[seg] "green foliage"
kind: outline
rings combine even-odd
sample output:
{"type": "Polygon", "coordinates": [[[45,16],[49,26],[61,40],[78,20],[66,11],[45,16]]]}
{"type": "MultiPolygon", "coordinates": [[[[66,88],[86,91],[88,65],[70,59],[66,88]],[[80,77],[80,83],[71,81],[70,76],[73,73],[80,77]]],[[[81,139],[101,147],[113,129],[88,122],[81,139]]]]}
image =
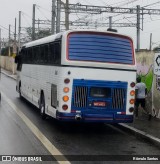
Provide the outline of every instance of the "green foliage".
{"type": "MultiPolygon", "coordinates": [[[[1,53],[2,56],[9,56],[9,47],[5,47],[7,48],[2,48],[1,53]]],[[[13,47],[10,47],[10,56],[13,52],[13,47]]]]}
{"type": "Polygon", "coordinates": [[[159,47],[154,47],[153,50],[154,52],[159,51],[160,51],[160,47],[158,46],[159,47]]]}
{"type": "Polygon", "coordinates": [[[150,91],[152,87],[153,77],[153,72],[151,68],[148,73],[144,76],[145,75],[137,75],[141,77],[141,81],[145,83],[147,87],[148,93],[150,91]]]}
{"type": "MultiPolygon", "coordinates": [[[[40,30],[36,32],[35,33],[35,38],[38,39],[51,35],[51,33],[49,29],[43,29],[45,30],[40,30]]],[[[32,35],[32,29],[33,28],[29,27],[26,29],[27,37],[30,38],[31,41],[32,35]]]]}

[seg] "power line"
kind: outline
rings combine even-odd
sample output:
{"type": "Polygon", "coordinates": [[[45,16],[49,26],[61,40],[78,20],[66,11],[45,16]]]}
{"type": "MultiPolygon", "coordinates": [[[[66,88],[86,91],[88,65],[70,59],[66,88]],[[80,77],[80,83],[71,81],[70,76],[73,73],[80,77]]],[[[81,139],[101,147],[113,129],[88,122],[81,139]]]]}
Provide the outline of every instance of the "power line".
{"type": "Polygon", "coordinates": [[[45,19],[50,21],[40,9],[40,7],[36,5],[36,6],[38,10],[45,18],[45,19]]]}
{"type": "Polygon", "coordinates": [[[27,24],[31,27],[31,25],[24,15],[26,14],[23,14],[23,11],[22,14],[23,18],[26,20],[27,24]]]}
{"type": "MultiPolygon", "coordinates": [[[[0,26],[1,27],[6,30],[9,31],[9,29],[1,25],[0,26]]],[[[12,32],[11,30],[10,32],[14,34],[13,30],[12,32]]]]}
{"type": "Polygon", "coordinates": [[[160,3],[160,1],[157,1],[157,2],[149,4],[149,5],[144,6],[142,7],[146,7],[154,5],[160,3]]]}

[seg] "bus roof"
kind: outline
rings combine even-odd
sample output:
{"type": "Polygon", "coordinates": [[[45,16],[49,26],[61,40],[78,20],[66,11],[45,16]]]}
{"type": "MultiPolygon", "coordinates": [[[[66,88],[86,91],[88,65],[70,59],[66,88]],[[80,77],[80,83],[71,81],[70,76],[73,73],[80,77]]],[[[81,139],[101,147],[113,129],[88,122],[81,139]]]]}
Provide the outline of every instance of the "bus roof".
{"type": "Polygon", "coordinates": [[[61,38],[61,37],[63,33],[63,32],[59,33],[56,34],[52,35],[51,35],[47,37],[42,38],[34,41],[29,42],[23,45],[23,47],[30,47],[43,44],[50,42],[52,42],[57,39],[61,38]]]}
{"type": "Polygon", "coordinates": [[[104,33],[108,33],[121,36],[125,37],[123,36],[127,37],[132,40],[132,38],[130,36],[124,35],[117,33],[109,31],[92,30],[86,29],[81,29],[77,30],[77,29],[75,30],[70,30],[63,32],[48,36],[49,37],[46,37],[33,41],[27,43],[22,46],[25,47],[30,47],[44,44],[49,42],[53,42],[54,40],[59,39],[64,35],[66,35],[72,32],[89,32],[104,33]]]}

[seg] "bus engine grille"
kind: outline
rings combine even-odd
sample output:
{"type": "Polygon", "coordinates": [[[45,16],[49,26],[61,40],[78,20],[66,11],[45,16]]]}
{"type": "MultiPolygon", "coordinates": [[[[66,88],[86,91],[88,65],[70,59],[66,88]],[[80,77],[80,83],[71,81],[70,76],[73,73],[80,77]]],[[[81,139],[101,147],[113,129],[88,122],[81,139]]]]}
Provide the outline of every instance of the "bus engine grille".
{"type": "Polygon", "coordinates": [[[126,93],[125,95],[126,91],[126,90],[122,88],[114,88],[112,91],[112,109],[123,109],[125,105],[125,97],[126,93]]]}
{"type": "Polygon", "coordinates": [[[127,92],[128,83],[127,82],[117,81],[102,81],[94,80],[74,79],[73,83],[72,98],[72,109],[76,110],[86,109],[86,110],[90,109],[94,110],[105,109],[109,111],[125,111],[126,108],[127,92]],[[95,105],[97,104],[104,104],[102,105],[95,105]]]}
{"type": "Polygon", "coordinates": [[[83,107],[87,107],[87,99],[88,91],[88,87],[82,86],[75,86],[74,89],[74,97],[73,101],[74,99],[73,103],[74,107],[81,107],[79,108],[83,107]]]}

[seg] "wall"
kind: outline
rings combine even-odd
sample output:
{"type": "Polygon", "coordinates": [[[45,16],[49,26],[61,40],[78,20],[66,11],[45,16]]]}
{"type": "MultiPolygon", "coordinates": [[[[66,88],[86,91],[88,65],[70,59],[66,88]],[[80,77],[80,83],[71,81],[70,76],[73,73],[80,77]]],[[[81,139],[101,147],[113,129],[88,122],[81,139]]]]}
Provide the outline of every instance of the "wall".
{"type": "Polygon", "coordinates": [[[4,67],[4,69],[9,71],[13,73],[14,75],[16,72],[16,64],[14,62],[15,59],[12,57],[0,56],[0,64],[3,69],[4,67]]]}
{"type": "Polygon", "coordinates": [[[160,84],[160,77],[157,76],[153,74],[153,68],[154,52],[147,51],[145,52],[140,52],[136,53],[137,65],[137,76],[138,76],[142,77],[142,81],[146,84],[148,92],[146,100],[147,100],[146,103],[147,110],[149,110],[152,114],[152,115],[157,117],[160,118],[160,84]],[[159,78],[159,82],[158,84],[158,80],[159,78]],[[153,93],[153,98],[152,96],[153,93]],[[153,105],[152,103],[153,100],[153,105]]]}

